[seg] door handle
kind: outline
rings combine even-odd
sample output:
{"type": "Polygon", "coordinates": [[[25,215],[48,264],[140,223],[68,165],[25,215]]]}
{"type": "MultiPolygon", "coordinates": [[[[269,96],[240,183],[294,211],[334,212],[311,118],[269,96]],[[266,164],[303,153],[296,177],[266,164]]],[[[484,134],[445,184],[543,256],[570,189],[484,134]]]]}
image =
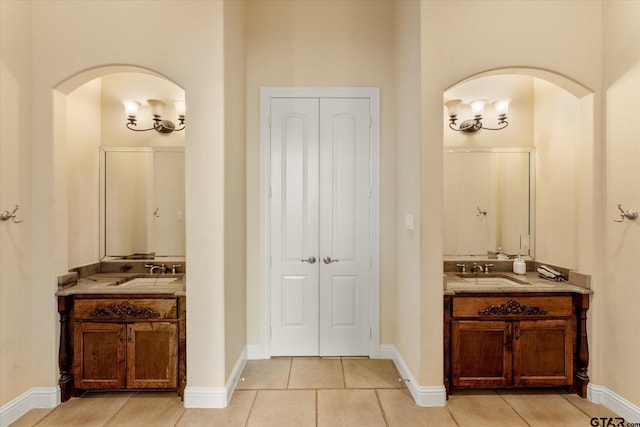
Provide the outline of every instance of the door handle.
{"type": "Polygon", "coordinates": [[[337,259],[332,259],[331,257],[327,256],[323,258],[323,260],[325,264],[329,264],[335,262],[339,262],[339,260],[337,259]]]}
{"type": "Polygon", "coordinates": [[[316,258],[313,256],[311,256],[307,259],[302,259],[301,262],[307,262],[311,264],[314,264],[316,262],[316,258]]]}

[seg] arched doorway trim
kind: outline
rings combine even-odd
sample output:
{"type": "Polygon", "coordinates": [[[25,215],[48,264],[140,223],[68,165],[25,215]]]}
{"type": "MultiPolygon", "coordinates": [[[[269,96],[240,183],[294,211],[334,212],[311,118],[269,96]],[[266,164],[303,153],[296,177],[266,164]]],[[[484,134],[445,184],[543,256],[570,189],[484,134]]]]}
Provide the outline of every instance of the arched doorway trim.
{"type": "Polygon", "coordinates": [[[530,67],[507,67],[503,68],[498,68],[484,71],[473,74],[459,81],[452,84],[444,90],[445,92],[450,89],[471,80],[487,76],[508,74],[523,75],[539,78],[551,82],[564,89],[578,98],[582,98],[594,92],[593,90],[573,79],[553,71],[540,68],[530,67]]]}

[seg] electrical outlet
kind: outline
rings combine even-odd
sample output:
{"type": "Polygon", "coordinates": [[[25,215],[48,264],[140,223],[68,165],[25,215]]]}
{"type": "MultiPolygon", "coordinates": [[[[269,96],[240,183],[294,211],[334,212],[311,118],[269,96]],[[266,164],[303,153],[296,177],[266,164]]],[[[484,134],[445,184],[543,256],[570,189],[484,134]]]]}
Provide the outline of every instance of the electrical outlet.
{"type": "Polygon", "coordinates": [[[520,248],[524,250],[528,250],[530,247],[530,236],[527,234],[524,234],[520,235],[520,248]]]}

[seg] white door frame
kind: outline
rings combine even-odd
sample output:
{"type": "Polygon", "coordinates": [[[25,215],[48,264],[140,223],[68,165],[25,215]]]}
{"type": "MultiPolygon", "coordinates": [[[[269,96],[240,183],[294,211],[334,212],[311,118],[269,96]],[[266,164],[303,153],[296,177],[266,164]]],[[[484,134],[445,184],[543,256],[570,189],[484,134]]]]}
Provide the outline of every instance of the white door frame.
{"type": "Polygon", "coordinates": [[[371,217],[371,276],[370,317],[371,336],[369,354],[371,358],[379,358],[380,336],[380,103],[380,88],[369,87],[264,87],[260,89],[260,235],[261,241],[260,306],[261,312],[260,351],[249,354],[249,358],[271,358],[270,344],[271,306],[270,262],[271,256],[270,213],[269,203],[270,181],[270,104],[272,98],[366,98],[370,100],[371,127],[371,153],[370,164],[372,192],[370,211],[371,217]]]}

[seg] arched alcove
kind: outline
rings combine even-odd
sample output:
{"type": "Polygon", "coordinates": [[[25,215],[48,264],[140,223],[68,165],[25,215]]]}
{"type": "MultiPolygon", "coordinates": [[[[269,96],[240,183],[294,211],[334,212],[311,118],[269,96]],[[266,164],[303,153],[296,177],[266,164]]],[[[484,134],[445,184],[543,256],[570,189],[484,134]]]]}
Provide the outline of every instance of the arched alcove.
{"type": "MultiPolygon", "coordinates": [[[[475,133],[457,132],[450,129],[447,109],[443,107],[443,142],[445,154],[443,180],[445,191],[445,218],[444,231],[445,249],[456,245],[447,244],[447,230],[459,229],[460,224],[446,224],[456,208],[449,208],[452,188],[457,188],[456,200],[476,199],[466,221],[478,221],[475,205],[490,205],[496,217],[493,221],[493,234],[489,233],[491,220],[483,227],[474,223],[462,228],[466,230],[465,241],[473,240],[468,233],[473,230],[494,236],[488,239],[484,236],[487,253],[505,245],[500,234],[518,229],[509,247],[508,255],[529,254],[541,261],[577,270],[591,257],[581,246],[582,236],[588,236],[593,219],[591,211],[583,209],[591,200],[593,191],[591,187],[594,168],[594,153],[593,92],[583,85],[565,76],[546,70],[531,68],[503,68],[476,73],[450,86],[443,94],[443,103],[450,99],[462,99],[465,104],[475,99],[495,100],[507,97],[512,99],[507,119],[509,124],[505,129],[494,131],[483,129],[475,133]],[[453,151],[464,152],[466,167],[457,169],[469,172],[475,168],[474,188],[461,188],[449,185],[451,169],[446,156],[453,151]],[[528,152],[529,160],[516,167],[515,160],[503,161],[499,171],[493,171],[499,161],[492,157],[491,167],[478,160],[492,152],[528,152]],[[529,209],[507,209],[515,194],[528,191],[529,209]],[[507,188],[517,181],[522,182],[509,197],[499,197],[499,192],[488,187],[507,188]],[[528,236],[531,252],[521,245],[521,236],[528,236]],[[522,215],[525,226],[513,227],[517,215],[522,215]],[[528,164],[530,168],[519,180],[515,175],[528,164]],[[497,177],[483,186],[480,177],[497,177]]],[[[492,107],[488,106],[483,121],[487,127],[496,127],[496,117],[492,107]]],[[[459,110],[458,123],[473,117],[468,106],[459,110]]]]}
{"type": "MultiPolygon", "coordinates": [[[[127,120],[122,100],[131,99],[142,103],[138,115],[138,128],[144,129],[152,126],[153,120],[147,99],[160,99],[166,103],[162,118],[176,122],[176,114],[171,101],[185,98],[185,91],[170,79],[152,70],[133,66],[106,66],[91,69],[74,75],[59,84],[54,91],[54,124],[59,131],[55,133],[54,142],[56,149],[56,167],[61,171],[56,175],[67,182],[60,187],[66,189],[66,214],[62,214],[57,223],[66,222],[68,232],[59,234],[60,249],[66,248],[66,265],[70,268],[96,263],[105,256],[105,226],[106,198],[103,190],[105,185],[104,157],[107,150],[119,150],[118,156],[144,156],[145,172],[133,171],[140,168],[131,166],[131,177],[144,175],[153,183],[155,158],[159,149],[164,153],[177,151],[178,172],[182,187],[174,191],[182,196],[178,221],[176,214],[171,217],[182,226],[177,238],[181,240],[180,249],[172,255],[184,255],[184,158],[185,132],[161,133],[152,130],[148,132],[133,132],[125,127],[127,120]]],[[[121,228],[128,235],[140,235],[138,240],[146,240],[148,245],[128,244],[132,252],[155,252],[144,248],[155,247],[157,233],[152,232],[155,225],[147,223],[147,210],[154,208],[153,184],[146,184],[147,201],[139,207],[135,213],[140,218],[121,228]]],[[[123,203],[119,209],[124,217],[134,217],[131,204],[123,203]]],[[[133,181],[123,178],[119,181],[131,182],[130,188],[134,188],[133,181]]],[[[132,193],[131,200],[140,200],[139,196],[132,193]]],[[[129,161],[121,164],[134,164],[129,161]]]]}

